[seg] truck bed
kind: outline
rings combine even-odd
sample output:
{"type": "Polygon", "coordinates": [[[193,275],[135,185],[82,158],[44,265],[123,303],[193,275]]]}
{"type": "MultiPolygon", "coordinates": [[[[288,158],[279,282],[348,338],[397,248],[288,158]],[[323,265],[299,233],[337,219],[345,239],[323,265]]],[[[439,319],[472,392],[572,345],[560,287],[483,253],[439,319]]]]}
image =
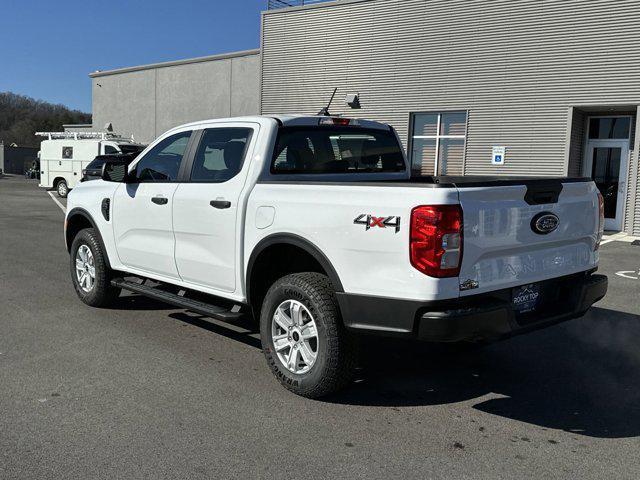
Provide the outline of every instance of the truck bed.
{"type": "Polygon", "coordinates": [[[562,183],[591,182],[591,179],[587,177],[538,177],[516,176],[479,176],[429,176],[412,178],[405,181],[412,183],[425,183],[436,184],[441,186],[463,188],[485,186],[539,185],[544,185],[562,183]]]}

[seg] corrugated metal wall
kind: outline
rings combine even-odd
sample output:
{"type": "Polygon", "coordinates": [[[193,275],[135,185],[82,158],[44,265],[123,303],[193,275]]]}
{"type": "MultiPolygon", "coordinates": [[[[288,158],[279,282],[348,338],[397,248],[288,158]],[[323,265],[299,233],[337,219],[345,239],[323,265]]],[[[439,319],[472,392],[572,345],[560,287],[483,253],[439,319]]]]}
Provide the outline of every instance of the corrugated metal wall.
{"type": "Polygon", "coordinates": [[[636,116],[636,121],[633,128],[634,135],[632,144],[633,150],[630,156],[629,174],[627,192],[627,196],[625,208],[625,218],[624,231],[631,234],[640,236],[640,160],[639,156],[640,142],[640,122],[637,121],[638,115],[640,115],[640,106],[638,106],[636,116]]]}
{"type": "Polygon", "coordinates": [[[571,115],[571,125],[569,149],[568,170],[567,175],[575,177],[582,175],[582,167],[583,163],[582,159],[583,155],[585,136],[586,116],[581,110],[574,108],[571,115]]]}
{"type": "Polygon", "coordinates": [[[464,169],[465,174],[556,175],[576,174],[575,163],[570,172],[568,118],[572,106],[639,105],[640,101],[640,11],[637,0],[415,0],[344,0],[312,7],[271,11],[263,13],[261,109],[263,113],[315,113],[325,104],[334,87],[340,88],[332,112],[354,115],[342,101],[347,92],[360,92],[363,108],[356,116],[390,122],[397,128],[406,146],[410,113],[468,109],[468,131],[464,169]],[[491,166],[491,146],[507,146],[505,166],[491,166]]]}

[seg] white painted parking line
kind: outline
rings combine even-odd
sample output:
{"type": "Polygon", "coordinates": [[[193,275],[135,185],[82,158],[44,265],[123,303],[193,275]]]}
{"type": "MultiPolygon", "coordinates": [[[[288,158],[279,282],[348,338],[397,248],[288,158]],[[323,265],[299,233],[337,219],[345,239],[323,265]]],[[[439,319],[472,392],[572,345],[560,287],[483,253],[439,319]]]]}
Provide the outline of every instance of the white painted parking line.
{"type": "Polygon", "coordinates": [[[63,212],[64,213],[66,214],[66,209],[64,205],[56,198],[54,197],[54,193],[50,191],[48,192],[47,192],[52,199],[59,207],[63,212]]]}
{"type": "Polygon", "coordinates": [[[636,240],[640,239],[639,237],[632,236],[627,234],[623,232],[618,233],[604,236],[601,245],[603,245],[615,241],[630,243],[636,240]]]}
{"type": "Polygon", "coordinates": [[[639,280],[640,278],[640,271],[620,271],[615,273],[617,274],[615,275],[625,278],[635,280],[639,280]]]}

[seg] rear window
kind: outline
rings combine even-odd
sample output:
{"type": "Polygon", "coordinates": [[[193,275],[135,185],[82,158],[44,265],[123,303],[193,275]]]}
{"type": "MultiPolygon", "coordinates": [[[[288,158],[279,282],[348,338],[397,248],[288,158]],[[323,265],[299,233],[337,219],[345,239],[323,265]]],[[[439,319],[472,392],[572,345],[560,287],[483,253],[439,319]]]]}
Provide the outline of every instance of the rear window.
{"type": "Polygon", "coordinates": [[[331,126],[329,127],[287,127],[280,129],[271,169],[272,174],[329,174],[395,172],[405,171],[405,164],[401,148],[394,133],[389,131],[348,127],[331,126]]]}

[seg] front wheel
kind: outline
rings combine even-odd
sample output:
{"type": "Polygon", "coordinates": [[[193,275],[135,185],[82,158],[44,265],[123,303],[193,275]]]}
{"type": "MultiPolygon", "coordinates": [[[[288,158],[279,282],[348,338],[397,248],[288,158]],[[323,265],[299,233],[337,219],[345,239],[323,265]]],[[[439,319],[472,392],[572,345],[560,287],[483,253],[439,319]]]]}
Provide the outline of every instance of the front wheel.
{"type": "Polygon", "coordinates": [[[66,198],[68,194],[68,186],[65,180],[60,180],[62,181],[59,181],[56,187],[57,193],[60,198],[66,198]]]}
{"type": "Polygon", "coordinates": [[[312,272],[306,272],[288,275],[275,282],[268,292],[263,303],[260,319],[261,336],[264,354],[272,371],[284,387],[299,395],[310,398],[318,398],[336,392],[348,384],[353,375],[355,360],[355,353],[352,339],[342,323],[336,298],[331,282],[325,275],[312,272]]]}
{"type": "Polygon", "coordinates": [[[88,228],[80,231],[73,240],[70,253],[70,266],[73,285],[78,296],[85,304],[96,307],[105,307],[114,303],[121,291],[110,284],[111,274],[106,261],[106,254],[103,250],[94,229],[88,228]]]}

